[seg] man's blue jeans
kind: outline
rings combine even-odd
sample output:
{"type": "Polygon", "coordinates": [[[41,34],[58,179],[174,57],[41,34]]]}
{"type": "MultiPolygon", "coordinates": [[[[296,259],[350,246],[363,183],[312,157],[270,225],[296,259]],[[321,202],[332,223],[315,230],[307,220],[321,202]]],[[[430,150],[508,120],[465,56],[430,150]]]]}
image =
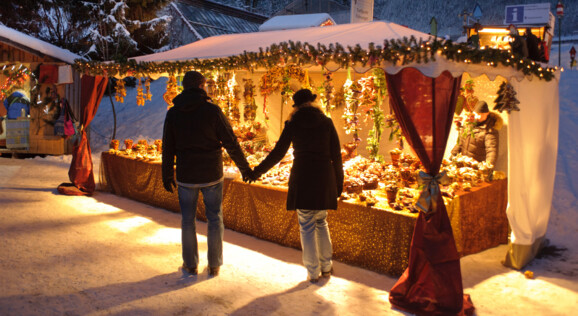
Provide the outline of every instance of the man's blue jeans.
{"type": "Polygon", "coordinates": [[[208,263],[209,267],[220,267],[223,263],[222,252],[223,254],[223,241],[224,229],[222,211],[223,183],[222,181],[214,185],[206,187],[192,188],[178,185],[178,195],[182,218],[181,224],[182,232],[182,254],[185,267],[193,268],[198,266],[199,260],[196,230],[196,214],[199,191],[202,192],[205,209],[208,225],[207,239],[208,249],[208,263]]]}
{"type": "Polygon", "coordinates": [[[327,219],[327,210],[308,210],[298,209],[297,211],[300,228],[303,261],[304,265],[307,269],[309,278],[314,279],[318,278],[321,273],[330,271],[332,267],[332,246],[327,219]]]}

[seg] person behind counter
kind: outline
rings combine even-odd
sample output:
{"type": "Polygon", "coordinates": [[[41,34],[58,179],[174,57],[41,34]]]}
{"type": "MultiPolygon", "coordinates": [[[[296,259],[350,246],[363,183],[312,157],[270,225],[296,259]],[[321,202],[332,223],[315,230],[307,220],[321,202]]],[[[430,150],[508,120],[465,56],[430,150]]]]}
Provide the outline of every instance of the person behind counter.
{"type": "Polygon", "coordinates": [[[317,96],[307,89],[302,89],[293,94],[294,110],[287,121],[279,139],[274,148],[266,158],[254,169],[251,181],[255,180],[274,166],[284,157],[292,143],[294,159],[288,183],[288,194],[286,204],[287,210],[297,210],[301,239],[303,263],[307,270],[309,282],[316,283],[320,276],[329,277],[332,273],[332,246],[329,229],[327,222],[327,210],[335,210],[337,206],[337,198],[342,194],[344,177],[339,138],[333,123],[318,107],[312,105],[317,96]]]}
{"type": "Polygon", "coordinates": [[[464,126],[459,132],[459,137],[457,143],[450,153],[453,155],[462,154],[470,157],[479,162],[487,162],[492,169],[495,165],[496,159],[498,155],[499,141],[499,136],[498,132],[501,128],[503,124],[502,118],[496,113],[490,113],[486,101],[478,101],[473,110],[475,119],[474,123],[472,127],[464,126]]]}
{"type": "Polygon", "coordinates": [[[206,80],[200,72],[190,71],[185,74],[182,83],[184,90],[173,99],[174,107],[168,110],[164,123],[162,157],[162,176],[165,189],[171,193],[178,183],[178,196],[181,214],[183,270],[196,276],[199,259],[196,232],[196,211],[199,192],[202,192],[208,226],[207,238],[208,248],[208,272],[211,277],[219,274],[220,267],[223,263],[223,242],[224,228],[222,212],[223,182],[224,181],[222,147],[224,147],[239,169],[246,180],[251,170],[229,122],[218,106],[212,103],[204,89],[206,80]],[[176,157],[176,183],[174,177],[175,155],[176,157]]]}

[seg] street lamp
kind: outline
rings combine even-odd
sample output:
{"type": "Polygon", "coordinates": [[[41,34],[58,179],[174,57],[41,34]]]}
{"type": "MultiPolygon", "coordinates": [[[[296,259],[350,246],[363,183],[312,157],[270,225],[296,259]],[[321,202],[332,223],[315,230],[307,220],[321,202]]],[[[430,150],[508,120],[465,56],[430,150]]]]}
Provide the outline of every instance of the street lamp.
{"type": "Polygon", "coordinates": [[[564,14],[564,6],[561,1],[562,0],[559,0],[556,6],[556,15],[558,16],[559,22],[558,28],[559,32],[559,68],[561,64],[561,21],[564,14]]]}

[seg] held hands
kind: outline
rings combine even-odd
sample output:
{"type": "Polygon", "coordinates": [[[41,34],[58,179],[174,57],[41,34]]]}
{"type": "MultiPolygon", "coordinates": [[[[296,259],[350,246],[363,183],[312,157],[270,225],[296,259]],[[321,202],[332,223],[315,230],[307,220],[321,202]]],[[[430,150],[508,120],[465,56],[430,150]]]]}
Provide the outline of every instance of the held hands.
{"type": "Polygon", "coordinates": [[[176,183],[174,179],[166,179],[168,180],[163,180],[163,183],[165,190],[171,193],[173,192],[173,187],[176,187],[176,183]]]}
{"type": "Polygon", "coordinates": [[[259,173],[251,169],[248,170],[242,173],[242,178],[244,182],[249,183],[255,182],[255,181],[259,179],[260,175],[259,173]]]}

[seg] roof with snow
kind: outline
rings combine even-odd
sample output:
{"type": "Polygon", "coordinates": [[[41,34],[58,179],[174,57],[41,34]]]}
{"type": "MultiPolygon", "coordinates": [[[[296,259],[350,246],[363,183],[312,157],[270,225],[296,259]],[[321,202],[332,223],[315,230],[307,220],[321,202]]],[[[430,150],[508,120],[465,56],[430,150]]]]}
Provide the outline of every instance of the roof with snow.
{"type": "Polygon", "coordinates": [[[268,17],[210,1],[192,0],[181,0],[176,2],[176,6],[182,15],[181,18],[186,19],[186,22],[194,29],[194,33],[198,34],[201,38],[205,38],[218,35],[253,32],[257,31],[259,27],[268,17]]]}
{"type": "Polygon", "coordinates": [[[82,59],[82,57],[67,50],[23,33],[0,24],[0,41],[32,53],[39,55],[46,55],[63,62],[70,64],[74,64],[74,59],[82,59]]]}
{"type": "Polygon", "coordinates": [[[336,24],[330,15],[326,13],[315,13],[313,14],[285,15],[281,16],[275,16],[268,20],[259,27],[260,32],[267,31],[282,30],[302,28],[308,27],[327,26],[336,24]]]}
{"type": "Polygon", "coordinates": [[[313,45],[321,44],[326,45],[339,43],[345,47],[359,45],[363,48],[368,48],[369,44],[383,45],[384,40],[408,38],[412,36],[418,39],[428,40],[430,35],[394,23],[381,21],[362,23],[337,25],[322,27],[311,27],[298,29],[225,35],[210,37],[164,52],[131,58],[138,62],[183,61],[197,59],[212,59],[240,55],[246,52],[259,52],[259,48],[265,48],[272,45],[290,41],[306,43],[313,45]]]}

